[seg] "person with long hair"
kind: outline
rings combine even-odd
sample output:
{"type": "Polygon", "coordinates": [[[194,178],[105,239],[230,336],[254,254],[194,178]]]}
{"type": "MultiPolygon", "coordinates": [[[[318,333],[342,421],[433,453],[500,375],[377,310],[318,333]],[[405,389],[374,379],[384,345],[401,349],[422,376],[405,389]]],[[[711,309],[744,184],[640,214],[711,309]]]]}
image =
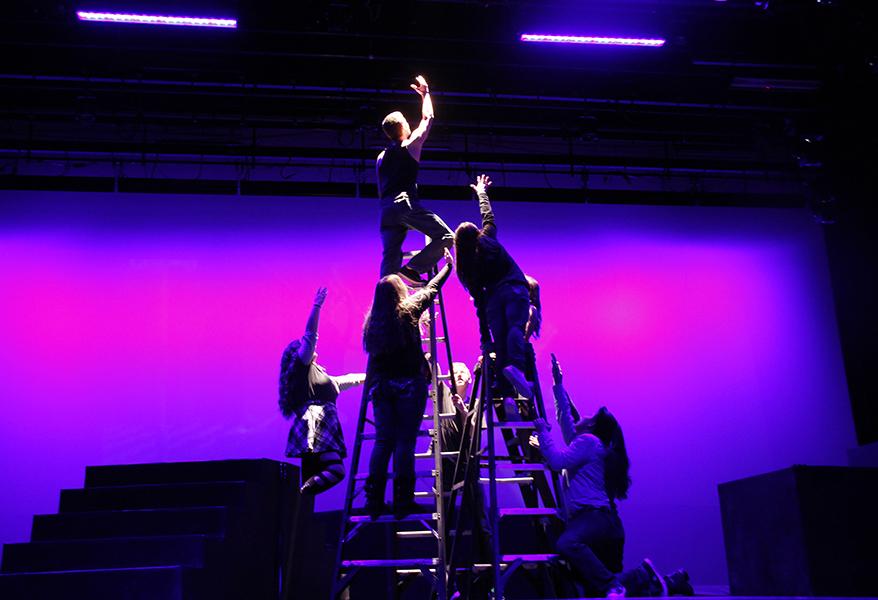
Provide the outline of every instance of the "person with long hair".
{"type": "Polygon", "coordinates": [[[391,142],[377,157],[376,168],[381,211],[380,224],[383,252],[380,273],[381,278],[395,273],[413,286],[421,286],[424,282],[420,275],[427,272],[441,259],[444,250],[453,244],[453,233],[441,218],[421,204],[418,193],[417,180],[422,149],[431,129],[434,118],[434,109],[429,87],[424,77],[419,75],[410,87],[422,98],[421,120],[413,131],[400,111],[389,113],[382,122],[382,130],[391,142]],[[409,230],[419,231],[430,238],[430,242],[404,266],[402,247],[409,230]]]}
{"type": "Polygon", "coordinates": [[[592,415],[580,419],[563,384],[563,377],[560,365],[552,353],[553,388],[557,421],[560,427],[564,443],[563,447],[557,447],[544,418],[535,420],[539,448],[550,468],[556,471],[567,470],[567,520],[564,533],[557,540],[557,550],[587,587],[587,592],[601,596],[619,597],[627,595],[646,596],[667,596],[670,583],[675,593],[691,593],[686,571],[679,571],[665,578],[658,574],[650,559],[644,559],[637,568],[622,572],[625,535],[616,507],[616,502],[627,498],[631,480],[629,474],[630,465],[622,429],[617,419],[606,407],[601,407],[592,415]]]}
{"type": "Polygon", "coordinates": [[[363,332],[363,346],[368,355],[366,393],[372,405],[376,432],[365,489],[367,514],[375,518],[386,510],[384,498],[389,460],[393,457],[393,510],[398,519],[419,509],[414,502],[415,472],[414,465],[414,448],[426,405],[430,371],[421,344],[419,318],[430,305],[449,276],[453,265],[451,254],[445,249],[446,263],[436,276],[420,290],[408,296],[408,289],[399,276],[392,274],[381,278],[376,286],[372,305],[365,321],[363,332]]]}
{"type": "Polygon", "coordinates": [[[474,301],[479,319],[483,353],[487,356],[492,349],[496,357],[495,369],[496,377],[494,395],[511,396],[509,384],[523,397],[531,399],[533,395],[532,385],[526,378],[525,331],[530,313],[530,293],[527,279],[517,264],[498,240],[496,220],[486,191],[492,182],[487,175],[481,174],[471,187],[477,195],[482,222],[481,229],[471,222],[460,223],[455,232],[455,249],[458,277],[474,301]]]}
{"type": "Polygon", "coordinates": [[[282,353],[279,383],[279,407],[284,417],[292,421],[285,453],[287,457],[302,458],[302,484],[300,491],[304,494],[318,494],[330,488],[342,480],[345,474],[343,459],[347,453],[338,416],[336,400],[340,392],[365,382],[365,374],[353,373],[336,377],[328,375],[325,369],[317,363],[316,345],[318,336],[319,315],[327,293],[326,288],[322,287],[317,290],[303,336],[291,342],[282,353]]]}

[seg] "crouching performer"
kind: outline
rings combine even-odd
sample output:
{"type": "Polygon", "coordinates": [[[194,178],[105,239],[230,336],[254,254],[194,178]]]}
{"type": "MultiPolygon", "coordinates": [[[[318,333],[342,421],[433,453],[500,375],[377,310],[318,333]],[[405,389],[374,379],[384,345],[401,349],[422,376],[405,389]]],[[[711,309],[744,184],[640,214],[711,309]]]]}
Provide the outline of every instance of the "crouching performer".
{"type": "Polygon", "coordinates": [[[279,385],[279,406],[284,417],[292,421],[285,453],[287,457],[302,458],[302,485],[300,489],[303,494],[318,494],[330,488],[342,480],[345,474],[343,459],[347,453],[338,416],[336,400],[340,392],[364,382],[365,373],[353,373],[336,377],[330,376],[322,366],[318,364],[316,348],[319,317],[327,292],[326,288],[320,288],[316,293],[304,335],[287,346],[282,355],[279,385]]]}
{"type": "Polygon", "coordinates": [[[569,483],[567,491],[567,520],[565,530],[557,542],[557,551],[567,562],[590,595],[611,597],[632,596],[664,596],[670,593],[692,594],[687,575],[683,570],[662,578],[649,559],[645,559],[636,568],[622,572],[625,531],[616,509],[616,501],[627,498],[630,483],[628,458],[622,430],[616,418],[603,406],[590,417],[574,420],[575,410],[563,385],[560,365],[552,354],[553,387],[557,420],[565,443],[559,447],[554,440],[544,419],[535,420],[539,448],[551,469],[558,471],[566,470],[569,483]]]}

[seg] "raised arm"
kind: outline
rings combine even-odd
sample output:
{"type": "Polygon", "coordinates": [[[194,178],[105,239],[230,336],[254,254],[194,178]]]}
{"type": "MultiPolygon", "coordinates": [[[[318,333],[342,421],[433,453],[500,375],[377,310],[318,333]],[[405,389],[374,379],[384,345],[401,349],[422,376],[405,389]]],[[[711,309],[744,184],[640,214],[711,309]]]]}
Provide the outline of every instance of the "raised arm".
{"type": "Polygon", "coordinates": [[[552,362],[553,390],[555,401],[556,418],[562,433],[562,436],[566,444],[570,444],[576,436],[575,429],[575,421],[572,415],[569,395],[563,386],[563,376],[560,365],[553,353],[551,355],[552,362]]]}
{"type": "Polygon", "coordinates": [[[313,358],[316,347],[320,311],[325,300],[327,292],[326,287],[320,287],[315,294],[314,301],[309,317],[306,324],[305,332],[301,339],[302,341],[297,353],[300,361],[304,364],[310,363],[313,358]]]}
{"type": "Polygon", "coordinates": [[[480,213],[482,218],[482,232],[487,235],[493,238],[497,238],[497,230],[494,216],[490,202],[487,193],[487,189],[493,184],[487,175],[483,174],[478,176],[475,184],[470,184],[470,187],[474,190],[478,197],[480,213]]]}
{"type": "Polygon", "coordinates": [[[422,148],[429,134],[434,117],[434,111],[429,87],[424,77],[420,75],[416,77],[416,84],[411,84],[411,88],[420,95],[422,102],[422,112],[421,121],[408,138],[402,142],[402,146],[407,148],[410,154],[415,160],[419,162],[422,148]]]}
{"type": "Polygon", "coordinates": [[[453,259],[447,248],[445,250],[445,259],[446,263],[434,278],[429,281],[426,285],[408,298],[407,302],[413,303],[418,316],[426,310],[448,278],[453,267],[453,259]]]}

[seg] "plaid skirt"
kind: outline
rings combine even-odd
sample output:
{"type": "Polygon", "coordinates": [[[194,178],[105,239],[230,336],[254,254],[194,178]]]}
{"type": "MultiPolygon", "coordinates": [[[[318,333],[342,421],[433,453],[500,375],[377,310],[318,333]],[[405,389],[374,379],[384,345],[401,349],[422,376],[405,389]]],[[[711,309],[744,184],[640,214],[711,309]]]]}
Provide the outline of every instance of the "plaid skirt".
{"type": "Polygon", "coordinates": [[[287,457],[295,458],[307,453],[319,453],[327,451],[336,451],[342,457],[346,457],[346,448],[335,402],[323,404],[308,404],[301,413],[297,413],[292,416],[292,424],[289,434],[285,453],[287,457]]]}

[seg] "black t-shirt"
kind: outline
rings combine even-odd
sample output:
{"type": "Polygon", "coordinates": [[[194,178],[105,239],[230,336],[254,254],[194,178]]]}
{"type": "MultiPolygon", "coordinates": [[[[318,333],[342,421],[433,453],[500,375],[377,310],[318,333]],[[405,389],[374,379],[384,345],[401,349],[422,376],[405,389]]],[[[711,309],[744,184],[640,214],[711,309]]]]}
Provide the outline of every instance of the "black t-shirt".
{"type": "Polygon", "coordinates": [[[385,148],[383,157],[377,165],[377,169],[379,192],[382,207],[391,205],[396,197],[403,192],[408,194],[410,201],[416,200],[418,196],[417,179],[420,164],[412,157],[407,148],[401,146],[401,142],[397,142],[385,148]]]}

